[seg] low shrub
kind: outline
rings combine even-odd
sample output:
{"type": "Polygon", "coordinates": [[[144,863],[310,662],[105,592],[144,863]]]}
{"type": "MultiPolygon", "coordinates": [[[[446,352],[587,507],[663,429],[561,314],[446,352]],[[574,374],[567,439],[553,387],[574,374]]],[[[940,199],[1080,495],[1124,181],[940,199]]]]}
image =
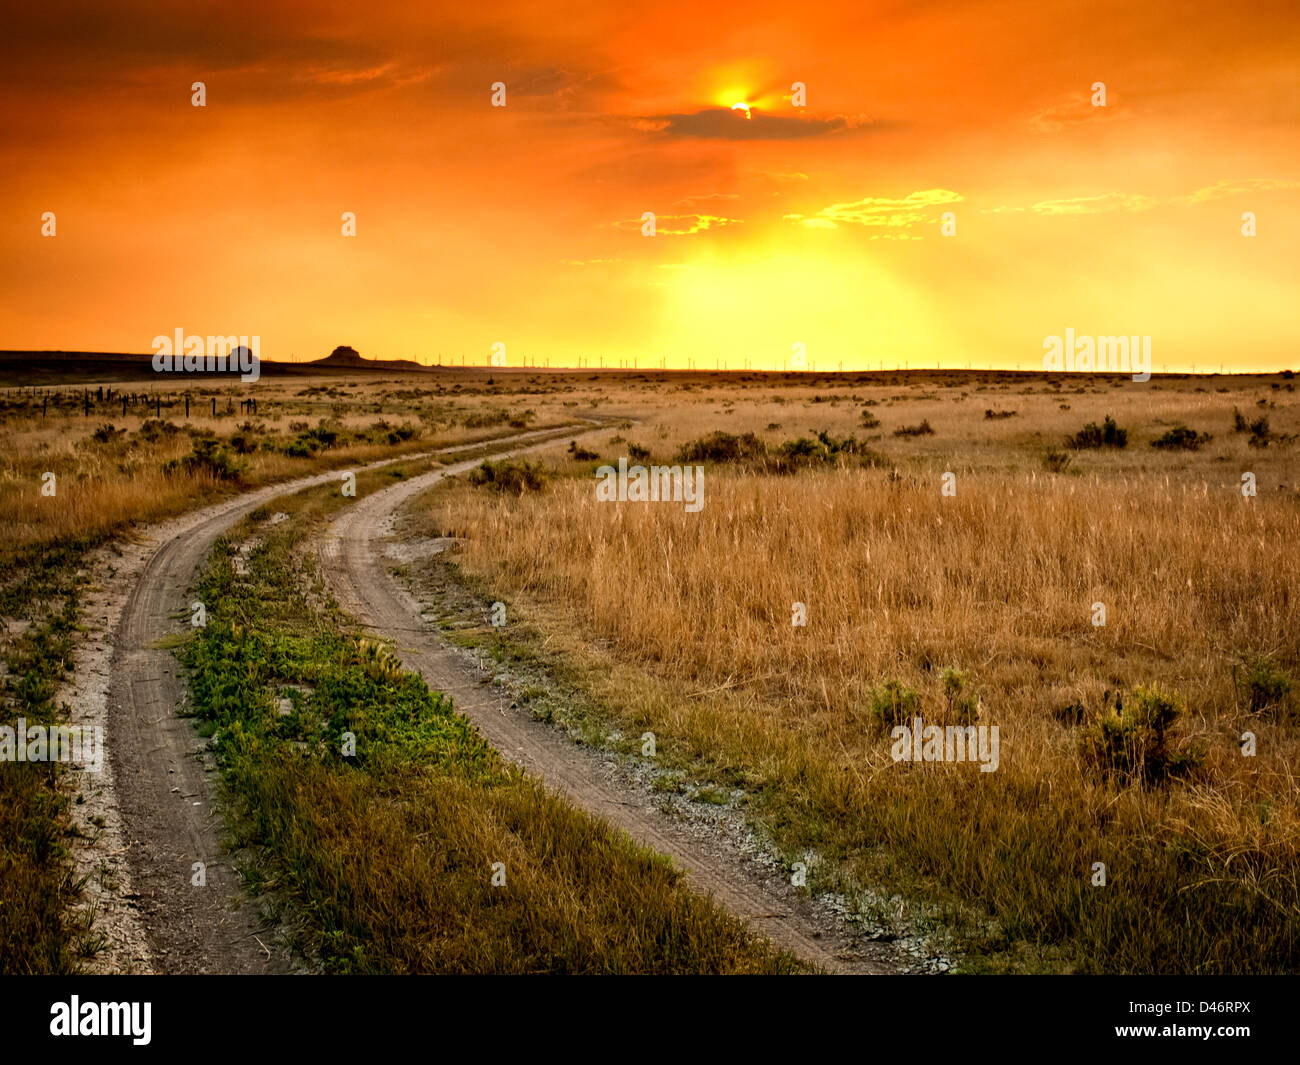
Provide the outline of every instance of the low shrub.
{"type": "Polygon", "coordinates": [[[712,462],[716,463],[737,462],[763,458],[766,453],[766,444],[752,432],[737,436],[723,431],[716,431],[709,435],[684,445],[677,452],[677,461],[686,463],[712,462]]]}
{"type": "Polygon", "coordinates": [[[1244,681],[1247,702],[1250,712],[1259,713],[1284,703],[1292,690],[1293,683],[1290,677],[1266,658],[1260,658],[1251,663],[1246,671],[1244,681]]]}
{"type": "Polygon", "coordinates": [[[546,473],[543,466],[525,461],[515,462],[503,460],[495,462],[486,461],[469,473],[469,482],[476,486],[489,488],[499,492],[520,495],[529,490],[535,491],[543,489],[546,482],[546,473]]]}
{"type": "Polygon", "coordinates": [[[93,442],[100,444],[112,444],[120,440],[125,437],[127,430],[115,428],[112,424],[105,424],[98,427],[93,433],[91,438],[93,442]]]}
{"type": "Polygon", "coordinates": [[[231,456],[230,450],[214,437],[196,437],[193,441],[191,454],[164,464],[164,471],[168,473],[183,472],[192,475],[207,475],[221,481],[238,482],[247,465],[231,456]]]}
{"type": "Polygon", "coordinates": [[[1185,712],[1184,702],[1175,694],[1165,694],[1154,688],[1139,687],[1130,694],[1127,702],[1116,692],[1114,708],[1107,705],[1104,712],[1080,737],[1080,752],[1086,765],[1107,778],[1116,777],[1144,784],[1157,784],[1188,774],[1201,763],[1204,753],[1195,749],[1179,749],[1172,741],[1171,728],[1185,712]]]}
{"type": "Polygon", "coordinates": [[[1168,431],[1161,437],[1151,442],[1153,447],[1163,449],[1198,450],[1213,439],[1210,433],[1200,433],[1181,424],[1168,431]]]}
{"type": "Polygon", "coordinates": [[[927,419],[923,420],[920,424],[912,426],[905,425],[895,429],[893,435],[901,437],[910,437],[926,435],[933,435],[934,431],[927,419]]]}
{"type": "Polygon", "coordinates": [[[1102,425],[1098,426],[1095,422],[1086,424],[1083,429],[1072,436],[1067,436],[1066,441],[1067,446],[1076,450],[1106,447],[1124,448],[1127,444],[1127,430],[1119,427],[1113,418],[1107,414],[1102,425]]]}
{"type": "Polygon", "coordinates": [[[869,710],[871,715],[882,729],[887,730],[899,725],[910,724],[912,718],[919,715],[921,702],[919,692],[907,687],[897,680],[891,680],[871,693],[869,710]]]}

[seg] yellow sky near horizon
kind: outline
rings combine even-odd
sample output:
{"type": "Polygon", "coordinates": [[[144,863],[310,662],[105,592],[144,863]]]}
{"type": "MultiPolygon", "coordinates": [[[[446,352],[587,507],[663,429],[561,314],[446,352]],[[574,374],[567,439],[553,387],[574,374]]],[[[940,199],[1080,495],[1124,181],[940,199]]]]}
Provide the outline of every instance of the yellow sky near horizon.
{"type": "Polygon", "coordinates": [[[1016,3],[657,5],[631,10],[506,2],[483,7],[274,2],[252,6],[58,3],[10,14],[0,86],[6,137],[0,145],[0,348],[149,351],[153,336],[173,333],[260,335],[263,358],[317,358],[346,343],[368,357],[485,362],[500,341],[510,365],[619,364],[781,368],[801,343],[810,367],[1040,366],[1046,335],[1151,335],[1155,369],[1271,370],[1295,365],[1294,310],[1300,274],[1300,12],[1285,3],[1227,10],[1207,4],[1016,3]],[[192,82],[206,83],[206,107],[191,106],[192,82]],[[341,235],[343,211],[356,213],[356,237],[341,235]],[[506,107],[491,106],[493,82],[506,84],[506,107]],[[1242,212],[1254,212],[1258,235],[1242,236],[1242,212]],[[56,236],[41,235],[45,211],[56,214],[56,236]],[[1106,83],[1106,107],[1090,103],[1097,81],[1106,83]],[[806,85],[806,107],[790,100],[793,82],[806,85]],[[645,211],[656,214],[656,235],[641,235],[645,211]],[[956,235],[941,235],[943,212],[955,215],[956,235]]]}

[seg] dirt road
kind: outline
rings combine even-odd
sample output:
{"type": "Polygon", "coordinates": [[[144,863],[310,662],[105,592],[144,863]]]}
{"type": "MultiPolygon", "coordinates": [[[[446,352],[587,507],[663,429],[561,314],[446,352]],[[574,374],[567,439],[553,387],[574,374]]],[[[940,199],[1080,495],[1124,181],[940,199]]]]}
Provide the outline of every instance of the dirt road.
{"type": "MultiPolygon", "coordinates": [[[[185,706],[187,689],[179,662],[159,642],[183,633],[189,625],[189,592],[216,539],[250,511],[281,496],[340,478],[337,470],[263,488],[148,529],[140,542],[120,546],[99,561],[106,574],[88,598],[87,619],[98,623],[103,639],[90,639],[79,651],[74,684],[66,696],[76,724],[104,727],[105,766],[95,779],[85,775],[73,784],[83,794],[73,813],[87,839],[73,849],[78,874],[87,877],[85,907],[96,910],[95,932],[106,944],[89,969],[99,972],[214,973],[284,972],[295,966],[288,949],[245,896],[237,874],[221,846],[221,820],[214,806],[218,781],[190,720],[177,715],[185,706]]],[[[525,432],[498,442],[503,445],[572,435],[572,429],[525,432]]],[[[355,469],[370,469],[431,454],[450,455],[485,447],[481,443],[397,458],[355,469]]]]}
{"type": "Polygon", "coordinates": [[[421,674],[432,689],[451,694],[456,710],[468,716],[497,750],[585,810],[624,829],[634,839],[670,857],[684,870],[693,889],[713,896],[722,906],[743,918],[776,943],[829,972],[883,973],[905,968],[894,949],[883,944],[853,941],[832,914],[799,896],[781,873],[741,852],[726,840],[663,813],[650,790],[619,774],[606,755],[575,745],[564,733],[511,706],[509,697],[490,684],[490,675],[481,672],[441,639],[435,623],[421,619],[422,608],[392,575],[395,563],[386,553],[397,509],[408,499],[446,476],[466,471],[477,463],[466,462],[419,476],[357,499],[337,515],[319,549],[324,575],[343,609],[379,635],[401,633],[394,649],[407,667],[421,674]]]}
{"type": "MultiPolygon", "coordinates": [[[[95,928],[108,944],[90,968],[100,972],[267,973],[292,971],[299,963],[254,900],[249,900],[221,842],[218,778],[189,719],[180,716],[187,701],[183,670],[161,643],[189,627],[190,590],[216,539],[249,512],[282,496],[339,478],[337,470],[257,490],[157,526],[143,541],[120,548],[87,610],[108,638],[79,652],[73,696],[74,721],[105,726],[105,770],[87,792],[80,817],[97,826],[93,841],[77,849],[78,873],[88,874],[88,905],[99,911],[95,928]]],[[[385,550],[396,509],[412,495],[445,476],[469,469],[482,459],[475,458],[388,487],[358,499],[340,514],[320,548],[325,573],[344,609],[380,634],[400,633],[399,653],[435,689],[448,692],[498,750],[580,806],[677,861],[695,889],[709,894],[779,944],[830,972],[890,972],[905,967],[889,946],[851,941],[831,912],[798,896],[781,873],[747,855],[725,838],[673,819],[660,810],[648,789],[620,774],[605,755],[575,746],[565,735],[519,711],[420,617],[420,606],[393,580],[385,550]]],[[[538,430],[494,442],[494,459],[524,453],[591,430],[538,430]]],[[[485,447],[475,444],[437,452],[445,456],[485,447]]],[[[360,469],[420,458],[409,455],[360,469]]]]}

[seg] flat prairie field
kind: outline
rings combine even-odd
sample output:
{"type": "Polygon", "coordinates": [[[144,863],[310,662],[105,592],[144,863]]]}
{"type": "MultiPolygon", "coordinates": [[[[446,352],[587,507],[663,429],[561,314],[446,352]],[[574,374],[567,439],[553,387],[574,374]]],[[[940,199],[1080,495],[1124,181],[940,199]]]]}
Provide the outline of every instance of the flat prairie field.
{"type": "MultiPolygon", "coordinates": [[[[768,877],[895,971],[1180,973],[1295,972],[1300,966],[1300,696],[1299,417],[1292,375],[1166,376],[939,371],[815,374],[496,370],[483,368],[266,378],[252,385],[191,384],[172,393],[122,379],[63,389],[25,380],[0,392],[0,636],[8,717],[55,724],[92,618],[89,603],[125,548],[167,521],[259,491],[275,502],[233,517],[201,573],[212,628],[177,637],[204,737],[234,729],[254,745],[217,751],[230,790],[226,825],[253,860],[246,877],[282,896],[286,959],[322,971],[794,971],[821,964],[792,941],[775,949],[663,865],[565,803],[529,790],[454,712],[464,701],[428,692],[400,659],[414,629],[360,624],[334,596],[327,531],[353,501],[335,482],[352,476],[358,500],[413,480],[372,551],[424,612],[410,619],[484,675],[515,712],[626,775],[684,833],[723,833],[768,877]],[[522,942],[476,871],[435,897],[421,868],[460,847],[478,870],[478,846],[508,847],[531,930],[522,942]],[[446,778],[428,776],[426,739],[361,771],[302,751],[399,722],[419,713],[446,778]],[[639,937],[613,949],[611,913],[643,913],[639,937]],[[404,814],[396,795],[423,795],[444,814],[404,814]],[[356,833],[319,839],[326,804],[356,833]],[[383,839],[365,840],[375,803],[387,811],[383,839]],[[295,709],[283,720],[272,708],[288,683],[295,709]],[[414,906],[431,925],[391,923],[414,906]]],[[[67,841],[104,827],[75,821],[84,796],[49,764],[0,775],[0,830],[13,840],[0,927],[10,971],[71,972],[95,964],[117,932],[83,895],[115,890],[67,841]]]]}
{"type": "Polygon", "coordinates": [[[656,735],[658,761],[680,771],[665,787],[720,789],[791,865],[805,864],[811,889],[833,892],[866,920],[899,913],[951,932],[968,968],[1143,972],[1295,971],[1300,925],[1296,694],[1292,686],[1300,656],[1300,588],[1294,554],[1300,529],[1299,419],[1290,377],[1157,378],[1148,383],[1064,375],[880,373],[820,379],[632,376],[587,382],[601,410],[624,418],[617,429],[543,456],[535,486],[505,477],[450,479],[419,499],[411,534],[455,538],[448,570],[510,608],[510,625],[477,632],[515,656],[551,655],[591,698],[586,714],[635,754],[644,731],[656,735]],[[621,460],[648,466],[700,468],[696,502],[603,497],[621,460]]]}

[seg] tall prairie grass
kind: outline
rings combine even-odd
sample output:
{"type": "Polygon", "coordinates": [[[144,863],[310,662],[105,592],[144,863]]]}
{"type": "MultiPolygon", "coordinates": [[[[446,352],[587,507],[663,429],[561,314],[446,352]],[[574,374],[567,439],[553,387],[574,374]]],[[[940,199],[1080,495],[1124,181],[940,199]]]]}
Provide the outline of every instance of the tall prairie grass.
{"type": "Polygon", "coordinates": [[[1053,958],[1052,965],[1135,972],[1270,971],[1300,969],[1300,798],[1293,770],[1300,747],[1289,703],[1252,715],[1243,677],[1261,658],[1294,675],[1300,660],[1300,578],[1293,555],[1300,533],[1300,501],[1284,490],[1243,498],[1237,465],[1208,460],[1193,471],[1098,470],[1081,476],[957,465],[956,496],[940,495],[941,464],[907,461],[903,470],[844,468],[789,477],[748,475],[706,466],[704,510],[696,515],[670,504],[598,503],[590,476],[560,477],[544,492],[503,499],[462,487],[434,494],[428,517],[441,532],[466,538],[458,562],[546,636],[578,631],[572,653],[625,679],[600,691],[615,720],[656,731],[666,749],[747,787],[766,826],[788,854],[820,849],[857,882],[889,890],[905,884],[920,894],[988,915],[971,948],[991,958],[1053,958]],[[1104,694],[1153,685],[1177,692],[1189,708],[1174,728],[1173,743],[1201,759],[1192,777],[1159,788],[1102,776],[1081,756],[1080,733],[1101,710],[1104,694]],[[955,723],[942,678],[956,668],[979,697],[978,722],[1001,728],[1001,767],[989,774],[968,765],[892,763],[888,736],[870,713],[872,692],[893,679],[917,691],[926,721],[955,723]],[[1093,862],[1107,864],[1107,887],[1092,886],[1093,862]],[[795,602],[807,606],[807,627],[791,625],[795,602]],[[1246,730],[1258,736],[1255,756],[1241,754],[1246,730]],[[1071,703],[1086,708],[1082,723],[1060,714],[1071,703]],[[1093,625],[1096,603],[1105,604],[1105,626],[1093,625]]]}

